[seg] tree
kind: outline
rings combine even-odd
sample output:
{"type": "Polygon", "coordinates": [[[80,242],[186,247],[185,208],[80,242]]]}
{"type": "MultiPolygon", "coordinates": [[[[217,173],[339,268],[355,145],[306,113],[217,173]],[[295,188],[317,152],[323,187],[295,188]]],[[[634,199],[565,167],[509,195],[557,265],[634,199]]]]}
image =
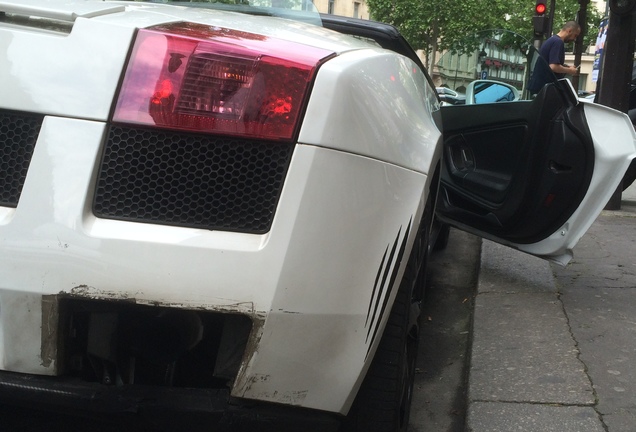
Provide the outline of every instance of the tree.
{"type": "MultiPolygon", "coordinates": [[[[488,2],[481,0],[367,0],[373,19],[395,25],[414,48],[423,50],[427,53],[429,67],[435,63],[434,53],[447,50],[465,52],[474,49],[474,40],[470,38],[471,35],[483,30],[500,28],[516,32],[531,41],[533,33],[532,18],[535,3],[531,0],[492,0],[488,2]]],[[[564,22],[575,19],[579,7],[578,0],[556,0],[555,17],[555,30],[558,31],[564,22]]],[[[599,14],[589,10],[588,15],[588,43],[595,38],[601,18],[599,14]]]]}
{"type": "MultiPolygon", "coordinates": [[[[576,19],[579,8],[579,0],[556,0],[553,28],[553,33],[556,34],[565,22],[576,19]]],[[[530,9],[530,12],[523,14],[515,14],[510,16],[506,23],[505,29],[514,31],[530,38],[532,35],[532,9],[535,3],[522,0],[521,3],[530,9]]],[[[583,29],[585,33],[584,46],[595,43],[600,23],[603,16],[594,8],[589,6],[587,10],[587,26],[583,29]]]]}

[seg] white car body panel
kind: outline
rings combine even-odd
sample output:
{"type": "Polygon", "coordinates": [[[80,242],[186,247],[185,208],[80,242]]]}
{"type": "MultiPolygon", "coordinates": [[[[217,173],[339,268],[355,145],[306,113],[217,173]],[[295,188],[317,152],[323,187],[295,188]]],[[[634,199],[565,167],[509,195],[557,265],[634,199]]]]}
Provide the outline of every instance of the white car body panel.
{"type": "Polygon", "coordinates": [[[109,114],[135,29],[102,24],[94,19],[77,19],[70,35],[46,33],[21,29],[9,31],[0,28],[0,45],[7,58],[7,67],[0,68],[0,80],[3,84],[0,93],[3,103],[3,108],[31,112],[44,112],[48,114],[105,121],[109,114]],[[33,55],[25,56],[26,51],[33,55]]]}
{"type": "Polygon", "coordinates": [[[33,15],[56,20],[72,22],[79,18],[91,18],[112,13],[121,12],[125,9],[124,5],[92,2],[67,2],[63,3],[52,1],[45,2],[38,0],[22,0],[18,1],[0,1],[0,7],[4,12],[25,15],[33,15]]]}
{"type": "Polygon", "coordinates": [[[413,72],[417,68],[410,60],[393,56],[384,51],[359,50],[347,53],[328,62],[320,69],[306,116],[313,121],[303,123],[299,140],[304,143],[336,148],[349,152],[373,157],[427,174],[431,167],[430,160],[438,160],[441,154],[440,140],[441,136],[429,113],[439,110],[439,103],[434,91],[426,82],[423,75],[413,72]],[[365,93],[366,87],[379,90],[373,94],[365,93]],[[360,76],[359,70],[365,74],[360,76]]]}
{"type": "MultiPolygon", "coordinates": [[[[303,145],[298,147],[288,179],[291,194],[297,195],[299,206],[294,214],[279,214],[271,233],[274,238],[279,225],[292,228],[291,237],[282,256],[278,287],[264,326],[259,348],[252,358],[234,391],[235,395],[265,400],[284,402],[334,411],[345,412],[354,395],[349,393],[359,377],[355,372],[365,361],[369,340],[366,333],[371,322],[367,322],[371,291],[385,251],[404,235],[410,223],[420,217],[426,195],[423,187],[427,180],[422,174],[355,155],[341,155],[336,151],[303,145]],[[367,193],[360,193],[359,184],[367,185],[367,193]],[[369,272],[352,271],[366,267],[375,269],[369,272]],[[371,232],[388,234],[368,238],[371,232]],[[308,268],[308,261],[317,264],[308,268]],[[353,239],[343,243],[342,238],[353,239]]],[[[286,186],[284,198],[289,194],[286,186]]]]}

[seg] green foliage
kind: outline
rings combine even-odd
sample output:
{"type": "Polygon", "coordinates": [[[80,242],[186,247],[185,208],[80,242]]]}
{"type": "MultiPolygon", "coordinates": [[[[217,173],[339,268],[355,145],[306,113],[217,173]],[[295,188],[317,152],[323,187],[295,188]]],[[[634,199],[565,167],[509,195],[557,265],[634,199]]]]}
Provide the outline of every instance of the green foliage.
{"type": "MultiPolygon", "coordinates": [[[[529,38],[532,38],[532,19],[534,2],[525,0],[512,0],[526,5],[527,13],[513,13],[507,23],[506,29],[519,33],[529,38]]],[[[578,0],[555,0],[555,8],[553,30],[553,34],[557,33],[565,22],[576,19],[580,6],[578,0]]],[[[585,29],[584,45],[589,45],[595,43],[600,22],[603,16],[598,12],[590,2],[587,9],[587,28],[585,29]]]]}
{"type": "MultiPolygon", "coordinates": [[[[474,48],[474,41],[470,40],[470,35],[483,30],[499,28],[513,31],[531,40],[532,36],[532,19],[535,2],[531,0],[492,0],[488,2],[481,0],[367,0],[373,19],[395,25],[414,48],[428,51],[433,47],[437,50],[450,50],[460,52],[474,48]]],[[[554,33],[558,32],[564,22],[575,19],[579,6],[578,0],[556,0],[554,33]]],[[[588,28],[586,44],[595,40],[601,17],[590,4],[588,8],[588,28]]]]}

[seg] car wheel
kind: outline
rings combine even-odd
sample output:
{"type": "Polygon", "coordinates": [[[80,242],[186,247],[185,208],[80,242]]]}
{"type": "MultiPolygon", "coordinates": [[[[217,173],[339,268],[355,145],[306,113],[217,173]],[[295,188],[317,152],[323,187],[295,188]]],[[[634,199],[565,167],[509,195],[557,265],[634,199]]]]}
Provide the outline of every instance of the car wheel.
{"type": "Polygon", "coordinates": [[[434,243],[431,249],[436,252],[444,250],[447,246],[449,241],[450,230],[450,226],[446,224],[440,223],[434,243]]]}
{"type": "Polygon", "coordinates": [[[408,426],[413,389],[416,360],[420,332],[421,302],[423,297],[426,280],[426,263],[428,256],[428,245],[432,215],[432,206],[427,206],[424,216],[386,326],[374,358],[348,416],[344,422],[341,431],[354,432],[397,432],[406,431],[408,426]]]}

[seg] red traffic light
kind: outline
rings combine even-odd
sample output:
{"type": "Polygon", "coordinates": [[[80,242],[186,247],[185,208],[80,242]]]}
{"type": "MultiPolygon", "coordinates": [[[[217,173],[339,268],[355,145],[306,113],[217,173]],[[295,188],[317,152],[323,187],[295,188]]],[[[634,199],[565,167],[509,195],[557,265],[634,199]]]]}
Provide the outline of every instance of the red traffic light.
{"type": "Polygon", "coordinates": [[[545,3],[539,0],[536,4],[535,7],[535,12],[537,15],[541,15],[545,14],[547,8],[545,3]]]}

